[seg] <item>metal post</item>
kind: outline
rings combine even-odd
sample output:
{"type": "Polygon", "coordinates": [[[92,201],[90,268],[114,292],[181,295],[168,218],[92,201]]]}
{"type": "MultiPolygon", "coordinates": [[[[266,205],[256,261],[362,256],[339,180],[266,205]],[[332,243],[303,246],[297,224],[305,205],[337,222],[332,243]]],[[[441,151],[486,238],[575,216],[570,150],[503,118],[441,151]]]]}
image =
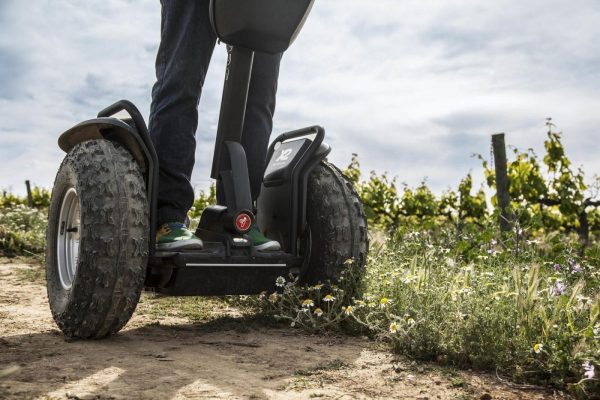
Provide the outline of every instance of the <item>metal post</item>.
{"type": "Polygon", "coordinates": [[[492,145],[494,158],[497,194],[498,206],[500,210],[499,220],[501,232],[507,232],[511,230],[513,220],[510,206],[509,183],[507,172],[507,161],[504,136],[505,137],[504,133],[501,133],[492,135],[492,145]]]}
{"type": "Polygon", "coordinates": [[[31,209],[33,206],[33,201],[31,189],[29,180],[27,180],[25,181],[27,192],[28,205],[31,209]]]}

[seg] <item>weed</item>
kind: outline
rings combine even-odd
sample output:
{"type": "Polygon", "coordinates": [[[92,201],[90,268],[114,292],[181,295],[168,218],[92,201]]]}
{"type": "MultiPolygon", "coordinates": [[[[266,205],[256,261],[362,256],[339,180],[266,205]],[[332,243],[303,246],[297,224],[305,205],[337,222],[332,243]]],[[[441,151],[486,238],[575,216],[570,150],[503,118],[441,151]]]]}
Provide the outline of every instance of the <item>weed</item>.
{"type": "Polygon", "coordinates": [[[45,249],[46,217],[46,211],[28,207],[21,205],[16,205],[0,209],[0,255],[12,257],[20,255],[25,255],[41,257],[45,249]]]}
{"type": "Polygon", "coordinates": [[[310,376],[318,374],[322,372],[339,370],[348,367],[348,364],[342,360],[336,358],[335,360],[309,368],[295,371],[293,375],[300,376],[310,376]]]}

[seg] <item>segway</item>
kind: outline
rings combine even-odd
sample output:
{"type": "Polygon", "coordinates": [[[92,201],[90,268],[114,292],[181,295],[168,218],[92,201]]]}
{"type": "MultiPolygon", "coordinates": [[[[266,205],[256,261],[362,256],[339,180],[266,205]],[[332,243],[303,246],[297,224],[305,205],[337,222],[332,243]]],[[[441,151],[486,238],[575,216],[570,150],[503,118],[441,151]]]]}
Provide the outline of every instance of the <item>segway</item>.
{"type": "Polygon", "coordinates": [[[225,202],[203,210],[196,233],[205,243],[201,251],[157,251],[155,246],[159,165],[143,116],[131,102],[122,100],[101,111],[96,118],[78,124],[61,135],[57,144],[67,153],[56,176],[49,211],[46,263],[48,297],[53,317],[66,336],[82,338],[101,338],[119,331],[129,320],[144,289],[171,296],[201,296],[255,294],[280,290],[283,283],[300,284],[335,281],[351,266],[357,275],[363,270],[368,249],[367,226],[362,204],[352,186],[337,168],[325,160],[331,149],[324,141],[324,128],[313,126],[279,135],[270,145],[261,192],[256,205],[252,204],[246,157],[241,141],[243,124],[254,52],[281,53],[294,41],[315,0],[211,0],[211,23],[220,40],[232,47],[227,67],[211,174],[224,188],[225,202]],[[246,234],[255,220],[266,237],[279,241],[281,251],[257,251],[246,234]]]}

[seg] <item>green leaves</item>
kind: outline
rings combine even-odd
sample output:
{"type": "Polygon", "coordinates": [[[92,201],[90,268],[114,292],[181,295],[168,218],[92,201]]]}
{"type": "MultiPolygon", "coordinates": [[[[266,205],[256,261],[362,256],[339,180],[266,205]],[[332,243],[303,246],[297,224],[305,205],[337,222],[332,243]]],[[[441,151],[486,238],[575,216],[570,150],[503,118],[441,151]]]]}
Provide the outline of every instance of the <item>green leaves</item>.
{"type": "Polygon", "coordinates": [[[472,177],[469,173],[460,183],[457,192],[451,190],[447,191],[439,198],[429,189],[425,181],[415,188],[408,187],[405,183],[400,194],[396,184],[396,178],[390,178],[386,172],[379,174],[372,170],[368,180],[360,181],[361,173],[357,155],[353,154],[351,163],[343,172],[353,184],[360,196],[365,208],[365,212],[370,226],[374,226],[389,230],[394,229],[401,225],[422,222],[436,224],[438,219],[442,218],[457,223],[478,223],[488,216],[485,192],[481,188],[472,196],[472,177]]]}
{"type": "Polygon", "coordinates": [[[208,192],[202,191],[200,192],[198,197],[194,201],[193,205],[188,214],[190,218],[194,219],[198,219],[201,215],[205,208],[209,207],[208,206],[216,204],[216,187],[214,183],[209,187],[208,192]]]}
{"type": "MultiPolygon", "coordinates": [[[[546,153],[540,162],[538,157],[532,149],[522,152],[515,148],[513,149],[514,159],[508,162],[507,169],[510,185],[511,206],[516,212],[521,226],[527,226],[537,232],[548,230],[577,231],[585,244],[590,231],[600,230],[597,207],[587,207],[598,195],[598,190],[593,193],[588,193],[588,186],[585,182],[584,171],[580,168],[574,170],[562,143],[562,133],[553,131],[554,125],[549,117],[546,123],[548,129],[544,146],[546,153]],[[585,227],[585,220],[589,226],[585,227]]],[[[487,183],[490,188],[495,189],[495,180],[494,171],[482,156],[478,156],[482,163],[487,183]]],[[[600,181],[596,176],[597,181],[590,186],[596,188],[600,181]]],[[[496,205],[495,195],[492,199],[492,205],[496,205]]]]}

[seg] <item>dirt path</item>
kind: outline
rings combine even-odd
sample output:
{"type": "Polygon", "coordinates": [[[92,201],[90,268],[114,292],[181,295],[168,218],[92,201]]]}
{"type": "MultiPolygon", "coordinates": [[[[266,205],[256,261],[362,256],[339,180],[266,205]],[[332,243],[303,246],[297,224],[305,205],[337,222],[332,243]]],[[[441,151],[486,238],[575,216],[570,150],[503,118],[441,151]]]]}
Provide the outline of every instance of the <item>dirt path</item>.
{"type": "MultiPolygon", "coordinates": [[[[187,319],[136,313],[128,326],[115,337],[98,341],[69,341],[56,329],[47,305],[45,287],[40,280],[39,267],[2,260],[0,264],[0,370],[16,365],[18,370],[0,380],[0,398],[15,399],[300,399],[316,398],[337,399],[526,399],[565,398],[558,394],[512,389],[491,376],[445,369],[431,365],[414,363],[376,349],[373,343],[365,339],[342,336],[309,335],[299,330],[263,327],[249,316],[219,318],[192,323],[187,319]]],[[[231,314],[231,310],[218,310],[212,312],[231,314]]]]}

